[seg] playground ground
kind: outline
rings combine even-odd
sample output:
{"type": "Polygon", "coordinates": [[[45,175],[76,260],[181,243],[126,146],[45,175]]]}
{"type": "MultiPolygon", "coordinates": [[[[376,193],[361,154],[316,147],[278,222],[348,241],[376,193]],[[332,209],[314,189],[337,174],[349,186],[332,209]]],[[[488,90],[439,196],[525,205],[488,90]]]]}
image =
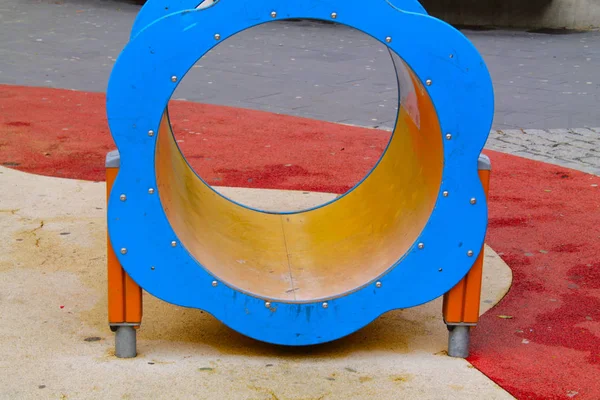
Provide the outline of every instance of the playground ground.
{"type": "MultiPolygon", "coordinates": [[[[0,262],[1,316],[0,398],[264,398],[268,399],[391,398],[443,398],[600,399],[600,384],[592,377],[600,375],[600,177],[600,117],[596,110],[600,96],[600,33],[592,32],[553,36],[511,31],[465,31],[485,57],[494,79],[497,101],[495,124],[488,145],[493,167],[488,243],[496,252],[488,251],[482,321],[473,332],[472,355],[467,361],[445,357],[446,335],[438,303],[387,314],[368,327],[340,341],[313,348],[285,349],[258,343],[233,332],[200,311],[183,309],[145,297],[145,317],[139,337],[140,356],[134,360],[118,360],[111,354],[112,336],[105,323],[104,252],[105,247],[103,157],[113,147],[105,120],[103,93],[113,60],[127,40],[129,28],[139,6],[119,1],[4,1],[0,3],[0,37],[0,93],[0,224],[3,234],[0,262]]],[[[195,67],[176,96],[178,140],[188,158],[203,156],[195,166],[203,177],[217,186],[248,187],[234,194],[250,202],[272,199],[292,206],[341,193],[354,184],[376,159],[388,137],[394,114],[395,92],[387,86],[392,72],[374,45],[357,33],[334,26],[302,22],[266,26],[213,53],[195,67]],[[267,152],[248,146],[233,150],[226,132],[241,142],[269,148],[267,152]],[[327,132],[326,139],[294,136],[299,131],[327,132]],[[197,150],[208,140],[213,159],[197,150]],[[276,117],[265,112],[279,112],[293,117],[276,117]],[[243,111],[221,105],[257,110],[243,111]]]]}

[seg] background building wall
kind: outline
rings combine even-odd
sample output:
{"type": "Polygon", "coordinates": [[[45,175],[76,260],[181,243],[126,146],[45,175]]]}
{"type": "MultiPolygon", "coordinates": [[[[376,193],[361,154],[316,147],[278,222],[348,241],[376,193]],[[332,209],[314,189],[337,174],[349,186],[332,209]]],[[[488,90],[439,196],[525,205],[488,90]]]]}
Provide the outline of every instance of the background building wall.
{"type": "Polygon", "coordinates": [[[481,26],[494,26],[528,28],[579,29],[592,29],[600,27],[600,0],[420,0],[423,5],[431,15],[438,17],[454,25],[481,26]]]}

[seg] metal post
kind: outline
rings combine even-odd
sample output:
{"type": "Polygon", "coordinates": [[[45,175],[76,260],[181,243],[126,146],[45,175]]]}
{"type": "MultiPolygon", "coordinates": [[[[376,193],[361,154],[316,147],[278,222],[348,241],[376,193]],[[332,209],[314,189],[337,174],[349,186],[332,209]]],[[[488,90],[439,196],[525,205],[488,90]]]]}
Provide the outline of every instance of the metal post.
{"type": "Polygon", "coordinates": [[[449,332],[448,349],[448,355],[452,357],[463,358],[468,357],[469,353],[470,330],[469,326],[456,325],[456,326],[449,325],[448,328],[449,332]]]}
{"type": "Polygon", "coordinates": [[[118,326],[116,331],[115,338],[115,353],[116,357],[121,358],[131,358],[136,357],[137,353],[136,346],[136,329],[132,326],[118,326]]]}

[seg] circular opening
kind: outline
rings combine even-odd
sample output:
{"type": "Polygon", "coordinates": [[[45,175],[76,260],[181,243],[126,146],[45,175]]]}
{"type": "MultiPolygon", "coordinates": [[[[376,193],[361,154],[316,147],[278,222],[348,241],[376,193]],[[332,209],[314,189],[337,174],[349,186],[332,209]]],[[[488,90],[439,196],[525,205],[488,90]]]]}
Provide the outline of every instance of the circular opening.
{"type": "Polygon", "coordinates": [[[181,152],[165,112],[157,137],[156,158],[156,175],[159,195],[166,215],[180,242],[200,264],[224,284],[258,297],[288,302],[310,302],[339,296],[359,288],[378,278],[399,261],[415,242],[428,221],[439,192],[443,166],[443,152],[442,137],[434,106],[425,89],[407,65],[397,56],[392,54],[397,73],[393,78],[400,91],[400,104],[393,134],[384,154],[373,170],[352,190],[342,197],[321,207],[288,214],[256,211],[232,202],[218,194],[197,175],[181,152]]]}
{"type": "Polygon", "coordinates": [[[271,212],[294,212],[318,206],[346,193],[366,176],[378,161],[389,140],[397,115],[398,93],[395,70],[386,46],[373,38],[349,27],[313,21],[284,21],[259,25],[222,41],[195,64],[179,84],[169,104],[169,116],[178,145],[191,167],[210,186],[232,200],[249,207],[271,212]]]}

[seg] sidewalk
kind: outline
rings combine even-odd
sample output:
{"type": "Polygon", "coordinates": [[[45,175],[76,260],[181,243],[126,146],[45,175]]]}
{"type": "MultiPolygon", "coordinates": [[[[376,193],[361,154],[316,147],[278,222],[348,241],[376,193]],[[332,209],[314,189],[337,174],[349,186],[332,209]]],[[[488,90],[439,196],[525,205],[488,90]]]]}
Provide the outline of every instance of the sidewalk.
{"type": "MultiPolygon", "coordinates": [[[[138,399],[362,399],[375,398],[480,399],[508,399],[512,397],[464,360],[446,357],[447,332],[441,316],[441,299],[419,307],[387,313],[365,328],[343,339],[320,346],[293,348],[264,344],[240,335],[202,311],[174,306],[144,294],[144,319],[138,335],[138,358],[118,359],[113,356],[114,337],[106,321],[105,248],[105,184],[32,175],[0,167],[0,185],[5,189],[0,197],[0,228],[6,238],[0,242],[0,280],[3,286],[0,304],[0,367],[0,399],[100,399],[115,398],[138,399]]],[[[488,249],[485,258],[482,312],[490,308],[502,298],[511,284],[511,271],[492,250],[488,249]]],[[[240,201],[260,206],[264,201],[282,199],[300,206],[307,196],[300,192],[263,191],[235,189],[240,201]]],[[[326,194],[312,194],[313,201],[331,198],[326,194]]]]}

